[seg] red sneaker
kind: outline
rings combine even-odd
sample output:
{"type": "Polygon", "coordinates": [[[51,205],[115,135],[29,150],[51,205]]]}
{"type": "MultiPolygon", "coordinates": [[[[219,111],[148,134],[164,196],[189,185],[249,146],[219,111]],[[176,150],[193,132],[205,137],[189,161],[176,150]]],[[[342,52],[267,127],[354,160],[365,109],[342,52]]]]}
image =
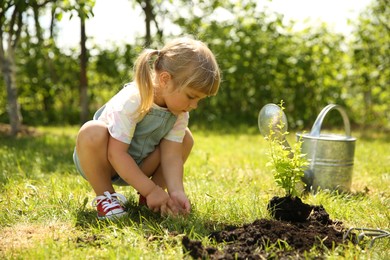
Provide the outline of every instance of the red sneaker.
{"type": "Polygon", "coordinates": [[[97,212],[98,210],[97,217],[100,219],[113,219],[121,217],[125,215],[126,213],[125,208],[124,210],[124,205],[127,201],[125,197],[121,194],[117,193],[113,193],[111,194],[107,191],[103,194],[105,195],[97,196],[92,202],[92,206],[97,207],[97,212]]]}

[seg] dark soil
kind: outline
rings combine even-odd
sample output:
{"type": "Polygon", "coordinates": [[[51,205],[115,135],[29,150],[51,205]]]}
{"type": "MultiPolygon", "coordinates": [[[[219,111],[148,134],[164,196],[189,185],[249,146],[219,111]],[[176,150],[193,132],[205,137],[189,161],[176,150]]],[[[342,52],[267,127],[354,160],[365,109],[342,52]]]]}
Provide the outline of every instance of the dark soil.
{"type": "Polygon", "coordinates": [[[221,231],[211,233],[209,237],[217,243],[222,250],[209,246],[205,246],[199,241],[191,240],[187,237],[183,238],[182,242],[185,252],[188,252],[190,256],[196,259],[299,259],[304,258],[304,251],[309,252],[315,245],[319,253],[316,257],[320,260],[322,250],[344,243],[343,239],[344,229],[341,223],[334,222],[330,219],[328,214],[322,206],[311,206],[312,212],[307,220],[298,222],[294,222],[275,220],[261,219],[249,224],[238,227],[230,226],[221,231]]]}
{"type": "Polygon", "coordinates": [[[296,197],[292,198],[290,195],[285,197],[273,197],[268,204],[267,208],[270,213],[275,219],[280,220],[296,222],[303,222],[307,220],[309,216],[313,209],[313,206],[303,203],[300,198],[296,197]]]}

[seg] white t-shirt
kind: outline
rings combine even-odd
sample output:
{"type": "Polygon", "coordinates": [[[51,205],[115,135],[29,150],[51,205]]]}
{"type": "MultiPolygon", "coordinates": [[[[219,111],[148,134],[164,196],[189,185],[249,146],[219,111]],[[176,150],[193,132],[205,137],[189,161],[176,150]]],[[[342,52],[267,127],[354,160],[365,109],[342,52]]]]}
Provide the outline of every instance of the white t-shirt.
{"type": "MultiPolygon", "coordinates": [[[[109,132],[112,137],[124,143],[130,144],[133,137],[136,126],[138,122],[142,121],[143,117],[141,119],[137,110],[140,105],[141,100],[138,88],[136,87],[134,83],[131,83],[126,85],[114,96],[105,104],[105,108],[98,119],[106,123],[109,132]]],[[[185,134],[185,129],[187,128],[189,120],[189,112],[183,112],[177,116],[177,119],[173,127],[164,138],[165,139],[176,142],[182,142],[185,134]]],[[[153,103],[153,108],[163,110],[168,110],[163,108],[153,103]]]]}

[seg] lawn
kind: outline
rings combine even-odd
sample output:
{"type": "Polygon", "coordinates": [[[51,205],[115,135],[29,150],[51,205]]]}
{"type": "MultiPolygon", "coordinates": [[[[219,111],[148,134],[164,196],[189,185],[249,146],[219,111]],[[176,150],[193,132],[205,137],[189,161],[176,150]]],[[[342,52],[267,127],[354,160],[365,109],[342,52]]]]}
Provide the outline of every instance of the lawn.
{"type": "MultiPolygon", "coordinates": [[[[268,202],[274,195],[283,195],[283,191],[276,187],[269,169],[265,166],[267,162],[267,145],[256,129],[239,130],[234,133],[220,133],[203,130],[193,130],[196,145],[185,167],[185,187],[192,204],[192,213],[186,218],[163,218],[138,205],[136,191],[129,187],[121,187],[116,190],[128,198],[129,216],[117,222],[97,221],[95,211],[90,204],[94,195],[86,181],[77,174],[72,161],[72,154],[77,131],[77,127],[40,127],[35,135],[13,138],[0,134],[0,259],[7,259],[146,259],[179,259],[188,257],[182,246],[183,236],[223,249],[223,245],[209,239],[208,235],[229,225],[239,226],[256,220],[270,218],[266,208],[268,202]]],[[[324,206],[331,219],[342,222],[346,228],[355,227],[390,229],[390,140],[388,135],[372,133],[364,136],[352,132],[357,139],[351,194],[340,194],[323,191],[305,196],[303,200],[307,203],[324,206]]],[[[341,247],[329,248],[323,252],[325,258],[390,259],[390,246],[389,237],[376,241],[371,249],[364,243],[359,246],[350,243],[341,247]]],[[[269,251],[278,245],[270,245],[269,251]]],[[[295,135],[290,134],[291,143],[295,135]]]]}

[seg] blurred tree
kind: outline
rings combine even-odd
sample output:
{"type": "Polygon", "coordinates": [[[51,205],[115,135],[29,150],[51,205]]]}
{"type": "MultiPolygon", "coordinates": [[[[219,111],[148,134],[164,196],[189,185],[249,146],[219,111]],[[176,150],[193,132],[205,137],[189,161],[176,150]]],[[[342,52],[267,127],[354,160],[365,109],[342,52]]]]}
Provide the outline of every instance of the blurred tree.
{"type": "Polygon", "coordinates": [[[57,21],[56,16],[58,12],[58,5],[53,2],[45,8],[38,6],[36,2],[31,2],[32,16],[34,23],[35,35],[30,35],[29,30],[26,30],[26,36],[21,38],[20,53],[18,56],[18,63],[19,71],[24,71],[24,75],[29,75],[26,80],[23,81],[21,76],[19,82],[23,82],[20,87],[21,91],[30,91],[30,100],[37,107],[42,103],[42,109],[40,109],[42,113],[38,118],[42,118],[41,124],[51,122],[55,120],[55,114],[53,108],[56,89],[55,87],[58,82],[58,72],[54,63],[53,56],[53,49],[56,48],[55,43],[55,34],[54,30],[56,21],[57,21]],[[47,11],[49,9],[48,15],[50,20],[48,37],[45,37],[45,32],[41,25],[40,19],[43,13],[47,11]],[[32,82],[36,82],[38,86],[35,88],[32,82]],[[30,86],[30,90],[26,87],[30,86]]]}
{"type": "Polygon", "coordinates": [[[77,51],[73,50],[64,51],[56,46],[56,40],[58,29],[55,23],[62,18],[63,13],[66,8],[64,7],[65,1],[53,1],[42,7],[37,6],[35,2],[31,2],[25,18],[28,23],[22,32],[16,54],[16,66],[18,69],[18,76],[16,80],[19,92],[19,100],[21,107],[24,121],[29,125],[51,124],[60,122],[75,123],[80,120],[74,121],[74,115],[80,111],[74,97],[78,97],[78,92],[74,90],[74,82],[78,82],[79,69],[77,66],[77,58],[72,56],[77,51]],[[42,27],[41,23],[46,20],[50,22],[42,27]],[[66,51],[71,54],[65,54],[66,51]],[[49,19],[42,19],[44,17],[49,19]]]}
{"type": "Polygon", "coordinates": [[[55,103],[53,97],[58,79],[51,57],[53,57],[57,47],[55,46],[54,37],[55,20],[62,17],[61,11],[71,12],[75,11],[80,18],[81,22],[81,38],[80,43],[81,47],[80,64],[80,87],[81,121],[86,121],[88,117],[87,78],[87,53],[85,45],[86,40],[85,33],[85,19],[92,14],[92,9],[94,4],[94,0],[77,1],[76,2],[66,1],[46,0],[48,1],[10,1],[6,3],[1,2],[0,17],[1,21],[0,40],[0,49],[1,67],[7,88],[8,100],[7,106],[13,135],[20,131],[22,120],[21,106],[19,105],[17,82],[22,82],[25,78],[21,75],[16,78],[15,72],[17,66],[24,63],[29,64],[30,71],[21,66],[19,70],[27,73],[32,72],[31,77],[26,79],[27,83],[22,89],[30,94],[25,97],[26,104],[33,102],[37,108],[37,101],[42,101],[43,105],[42,110],[46,112],[44,116],[47,120],[51,121],[50,115],[53,115],[52,107],[55,103]],[[44,38],[44,33],[40,24],[40,16],[43,11],[48,11],[43,8],[49,5],[51,11],[49,40],[44,38]],[[24,50],[19,53],[16,48],[22,40],[24,50]],[[40,88],[33,91],[34,87],[29,90],[28,86],[33,86],[38,84],[40,88]],[[29,26],[25,26],[25,23],[33,24],[35,31],[29,26]],[[20,60],[16,60],[17,56],[20,60]]]}
{"type": "Polygon", "coordinates": [[[351,78],[346,95],[348,95],[348,104],[353,110],[353,116],[356,122],[365,127],[369,125],[387,129],[390,130],[390,32],[390,0],[376,0],[369,8],[362,13],[356,25],[356,29],[354,33],[354,37],[350,44],[351,48],[351,69],[350,74],[351,78]]]}
{"type": "Polygon", "coordinates": [[[65,52],[56,46],[53,39],[44,37],[42,45],[39,45],[35,35],[27,34],[20,39],[20,46],[17,53],[17,60],[18,74],[17,81],[19,93],[19,98],[22,110],[23,118],[25,123],[31,125],[36,125],[62,123],[70,123],[75,124],[79,123],[80,118],[79,114],[79,103],[77,98],[79,94],[78,89],[74,87],[79,79],[80,66],[76,54],[79,51],[73,50],[65,52]]]}
{"type": "Polygon", "coordinates": [[[163,24],[165,15],[167,13],[165,5],[170,5],[168,4],[172,1],[155,0],[135,0],[135,3],[138,3],[145,15],[145,29],[144,46],[149,47],[152,43],[153,39],[152,28],[152,24],[153,22],[156,29],[157,42],[161,42],[163,38],[163,30],[161,24],[163,24]]]}
{"type": "Polygon", "coordinates": [[[7,93],[7,109],[9,116],[11,127],[11,134],[16,135],[21,130],[22,118],[20,107],[18,100],[18,95],[16,83],[15,53],[23,26],[23,14],[27,8],[27,4],[23,1],[2,1],[0,4],[0,66],[5,82],[7,93]]]}
{"type": "Polygon", "coordinates": [[[157,35],[160,42],[161,41],[163,36],[163,31],[159,24],[157,20],[157,12],[161,17],[165,14],[161,13],[162,0],[136,0],[136,1],[141,7],[144,13],[145,17],[145,41],[144,43],[147,48],[152,42],[152,38],[151,23],[154,22],[155,27],[157,31],[157,35]]]}
{"type": "Polygon", "coordinates": [[[85,21],[94,15],[93,12],[93,8],[95,4],[95,0],[80,0],[76,1],[72,0],[66,0],[64,4],[64,10],[70,12],[71,12],[71,19],[75,11],[80,19],[80,51],[80,83],[79,87],[80,103],[80,110],[81,108],[80,117],[80,123],[82,124],[86,122],[89,118],[89,111],[88,88],[87,68],[88,60],[88,53],[86,45],[87,38],[86,33],[86,26],[85,21]]]}

